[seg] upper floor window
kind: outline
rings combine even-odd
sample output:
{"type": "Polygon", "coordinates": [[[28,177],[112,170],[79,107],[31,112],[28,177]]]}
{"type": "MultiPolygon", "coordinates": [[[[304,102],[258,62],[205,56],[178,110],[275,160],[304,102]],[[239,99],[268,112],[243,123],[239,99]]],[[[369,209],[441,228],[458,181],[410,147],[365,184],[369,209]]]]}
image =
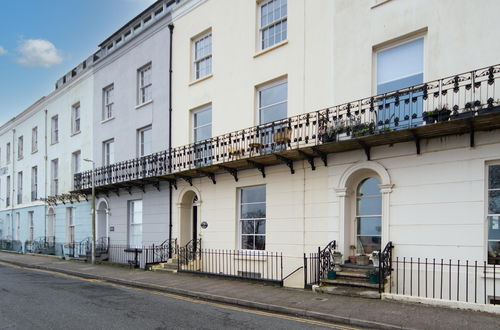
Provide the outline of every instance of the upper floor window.
{"type": "Polygon", "coordinates": [[[103,102],[102,119],[103,121],[108,119],[113,118],[113,114],[114,94],[114,84],[112,84],[103,89],[103,102]]]}
{"type": "Polygon", "coordinates": [[[140,129],[137,131],[138,151],[138,156],[141,157],[152,153],[152,128],[151,126],[147,126],[147,127],[140,129]]]}
{"type": "Polygon", "coordinates": [[[143,67],[138,70],[138,104],[142,104],[152,100],[152,68],[151,63],[143,67]]]}
{"type": "Polygon", "coordinates": [[[38,170],[37,166],[33,166],[35,167],[32,167],[31,180],[31,200],[33,201],[37,200],[38,186],[38,170]]]}
{"type": "Polygon", "coordinates": [[[22,204],[23,200],[23,173],[21,170],[19,173],[18,171],[17,189],[17,204],[22,204]]]}
{"type": "Polygon", "coordinates": [[[241,248],[251,250],[265,250],[266,218],[266,186],[256,186],[252,187],[240,188],[239,204],[240,202],[239,217],[241,237],[241,248]]]}
{"type": "Polygon", "coordinates": [[[32,148],[31,149],[32,153],[34,153],[38,151],[38,128],[36,127],[35,126],[32,130],[32,145],[31,143],[32,148]]]}
{"type": "Polygon", "coordinates": [[[194,142],[197,142],[208,139],[212,137],[212,110],[210,105],[201,109],[193,111],[193,134],[194,142]]]}
{"type": "Polygon", "coordinates": [[[51,144],[54,144],[59,142],[59,137],[58,120],[58,116],[56,115],[51,118],[51,144]]]}
{"type": "Polygon", "coordinates": [[[496,164],[488,166],[488,187],[487,185],[488,201],[487,223],[488,229],[488,264],[500,264],[500,164],[496,164]]]}
{"type": "Polygon", "coordinates": [[[51,195],[54,196],[58,195],[58,187],[59,189],[58,181],[59,183],[58,176],[58,172],[59,174],[58,167],[58,159],[55,159],[51,161],[51,195]]]}
{"type": "Polygon", "coordinates": [[[193,49],[194,53],[193,60],[193,64],[194,80],[199,79],[212,73],[212,33],[208,32],[193,41],[194,45],[193,49]]]}
{"type": "Polygon", "coordinates": [[[106,166],[113,164],[115,162],[114,157],[114,139],[113,139],[103,142],[103,165],[106,166]]]}
{"type": "Polygon", "coordinates": [[[24,149],[23,142],[23,136],[19,136],[18,139],[18,155],[17,155],[19,160],[23,158],[23,153],[24,149]]]}
{"type": "Polygon", "coordinates": [[[80,103],[78,103],[72,106],[72,134],[76,134],[80,132],[81,128],[80,111],[80,103]]]}
{"type": "Polygon", "coordinates": [[[263,50],[278,43],[287,39],[287,0],[269,0],[259,3],[260,21],[260,41],[261,49],[263,50]]]}
{"type": "Polygon", "coordinates": [[[287,88],[287,80],[281,80],[270,84],[266,84],[258,89],[258,108],[259,124],[264,124],[283,119],[287,117],[287,101],[288,97],[287,88]]]}
{"type": "Polygon", "coordinates": [[[388,49],[382,50],[377,53],[377,93],[380,94],[389,92],[415,85],[423,83],[423,37],[388,49]]]}
{"type": "Polygon", "coordinates": [[[81,171],[81,151],[79,150],[72,153],[72,174],[80,173],[81,171]]]}
{"type": "Polygon", "coordinates": [[[6,181],[6,200],[5,198],[6,203],[6,207],[10,206],[11,190],[11,177],[9,176],[7,176],[6,181]]]}
{"type": "Polygon", "coordinates": [[[9,164],[11,160],[11,146],[10,142],[6,144],[6,163],[9,164]]]}

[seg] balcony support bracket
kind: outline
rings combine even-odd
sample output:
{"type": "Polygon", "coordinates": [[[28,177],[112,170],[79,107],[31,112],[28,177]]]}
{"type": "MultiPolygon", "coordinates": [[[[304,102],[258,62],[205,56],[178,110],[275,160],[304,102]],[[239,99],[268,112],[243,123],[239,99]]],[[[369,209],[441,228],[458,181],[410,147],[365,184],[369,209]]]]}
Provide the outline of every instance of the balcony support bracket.
{"type": "Polygon", "coordinates": [[[216,184],[216,180],[215,175],[214,173],[200,170],[196,171],[202,175],[206,176],[214,183],[212,184],[216,184]]]}
{"type": "Polygon", "coordinates": [[[189,183],[190,186],[193,186],[192,181],[192,177],[184,176],[179,176],[179,178],[180,178],[188,183],[189,183]]]}
{"type": "Polygon", "coordinates": [[[266,176],[265,171],[265,167],[264,165],[251,160],[247,160],[248,163],[258,169],[261,173],[263,178],[267,177],[266,176]]]}
{"type": "Polygon", "coordinates": [[[114,193],[118,196],[116,197],[120,197],[119,189],[118,187],[115,191],[114,189],[114,193]]]}
{"type": "Polygon", "coordinates": [[[233,176],[236,182],[238,182],[238,173],[237,169],[232,168],[220,165],[219,164],[219,168],[220,168],[226,171],[233,176]]]}
{"type": "Polygon", "coordinates": [[[152,184],[159,192],[160,190],[160,181],[155,181],[157,182],[153,182],[152,184]]]}
{"type": "Polygon", "coordinates": [[[371,156],[370,151],[371,147],[365,143],[365,142],[361,140],[357,140],[358,144],[363,148],[366,155],[368,161],[372,160],[371,159],[371,156]]]}
{"type": "Polygon", "coordinates": [[[312,147],[312,149],[316,155],[317,154],[320,157],[323,162],[326,168],[328,165],[327,158],[327,154],[321,151],[316,147],[312,147]]]}
{"type": "Polygon", "coordinates": [[[294,174],[295,172],[293,165],[293,160],[290,159],[276,154],[276,158],[288,166],[290,169],[291,174],[294,174]]]}
{"type": "Polygon", "coordinates": [[[421,140],[417,133],[413,130],[411,130],[411,133],[415,141],[416,151],[416,152],[419,156],[421,154],[421,150],[420,143],[421,140]]]}
{"type": "Polygon", "coordinates": [[[298,152],[305,157],[311,166],[311,170],[314,171],[315,171],[316,167],[315,168],[314,156],[312,156],[308,154],[303,151],[299,150],[298,152]]]}
{"type": "Polygon", "coordinates": [[[472,120],[469,120],[468,123],[470,135],[470,147],[473,148],[475,147],[475,132],[474,125],[472,120]]]}
{"type": "Polygon", "coordinates": [[[127,187],[125,188],[126,190],[129,194],[129,195],[133,195],[131,193],[132,187],[127,187]]]}
{"type": "Polygon", "coordinates": [[[171,180],[169,180],[170,185],[174,187],[175,190],[177,190],[177,180],[173,179],[171,180]]]}

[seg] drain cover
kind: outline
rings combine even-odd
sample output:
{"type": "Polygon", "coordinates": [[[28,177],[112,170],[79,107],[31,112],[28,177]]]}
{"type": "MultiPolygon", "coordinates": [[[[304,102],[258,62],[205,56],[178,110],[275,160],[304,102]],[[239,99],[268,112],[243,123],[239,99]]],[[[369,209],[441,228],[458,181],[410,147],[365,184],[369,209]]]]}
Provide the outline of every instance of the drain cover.
{"type": "Polygon", "coordinates": [[[321,298],[317,297],[318,298],[314,298],[314,300],[319,301],[326,301],[329,299],[325,298],[321,298]]]}

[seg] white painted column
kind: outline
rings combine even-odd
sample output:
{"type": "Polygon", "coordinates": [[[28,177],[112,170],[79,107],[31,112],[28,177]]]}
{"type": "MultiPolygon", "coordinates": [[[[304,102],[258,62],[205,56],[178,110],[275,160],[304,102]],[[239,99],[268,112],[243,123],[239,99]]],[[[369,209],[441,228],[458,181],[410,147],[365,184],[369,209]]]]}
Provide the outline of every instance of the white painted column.
{"type": "Polygon", "coordinates": [[[380,191],[382,195],[382,232],[381,249],[383,249],[390,240],[390,195],[393,189],[394,184],[379,184],[380,191]]]}

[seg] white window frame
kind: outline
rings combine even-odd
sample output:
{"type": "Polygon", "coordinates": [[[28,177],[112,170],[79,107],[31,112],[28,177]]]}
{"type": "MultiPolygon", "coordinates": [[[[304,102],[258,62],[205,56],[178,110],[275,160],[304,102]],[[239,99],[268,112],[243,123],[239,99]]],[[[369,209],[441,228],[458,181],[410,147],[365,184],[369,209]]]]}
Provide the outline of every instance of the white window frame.
{"type": "Polygon", "coordinates": [[[210,137],[212,137],[212,129],[213,117],[209,124],[199,125],[201,126],[195,126],[196,120],[195,120],[197,115],[204,112],[210,111],[212,117],[212,105],[210,104],[199,108],[192,111],[192,124],[193,122],[192,129],[192,140],[194,143],[199,142],[204,140],[197,141],[196,138],[196,133],[198,129],[209,126],[211,131],[210,137]]]}
{"type": "Polygon", "coordinates": [[[153,96],[152,95],[152,63],[150,62],[137,70],[137,76],[138,96],[137,105],[141,105],[152,101],[153,96]],[[149,83],[144,81],[144,77],[146,72],[150,71],[150,79],[149,83]],[[147,93],[148,89],[150,91],[149,96],[147,93]]]}
{"type": "Polygon", "coordinates": [[[193,80],[197,80],[207,76],[211,76],[212,72],[213,65],[212,58],[213,51],[212,46],[212,31],[210,30],[192,40],[192,57],[193,65],[192,63],[193,80]],[[209,45],[210,51],[209,53],[197,59],[197,47],[205,40],[209,40],[209,45]],[[206,73],[202,75],[199,71],[199,65],[205,62],[209,62],[209,69],[206,73]]]}
{"type": "Polygon", "coordinates": [[[8,207],[10,206],[11,198],[11,177],[9,174],[6,178],[6,207],[8,207]]]}
{"type": "Polygon", "coordinates": [[[59,142],[59,138],[58,119],[58,115],[56,115],[51,117],[51,144],[55,144],[59,142]]]}
{"type": "Polygon", "coordinates": [[[288,116],[288,97],[289,99],[288,90],[288,82],[287,78],[283,78],[272,82],[261,85],[256,89],[257,93],[257,104],[256,102],[257,110],[256,108],[257,113],[256,115],[257,121],[256,125],[261,125],[266,124],[261,122],[261,110],[264,110],[273,106],[286,103],[286,115],[283,119],[287,118],[288,116]],[[260,106],[260,102],[261,92],[278,86],[286,83],[287,87],[287,95],[286,100],[275,103],[268,105],[265,106],[261,108],[260,106]]]}
{"type": "Polygon", "coordinates": [[[72,106],[71,114],[72,112],[72,122],[71,126],[73,135],[81,132],[81,107],[79,101],[72,106]]]}
{"type": "Polygon", "coordinates": [[[19,160],[23,159],[24,151],[24,138],[22,135],[18,137],[18,160],[19,160]]]}
{"type": "Polygon", "coordinates": [[[19,171],[17,175],[17,203],[18,205],[23,203],[23,171],[19,171]]]}
{"type": "Polygon", "coordinates": [[[128,203],[128,246],[132,248],[134,247],[138,247],[142,246],[143,232],[143,214],[144,216],[143,207],[143,200],[139,199],[137,200],[129,200],[128,203]],[[134,209],[134,204],[141,202],[141,214],[140,221],[136,221],[134,209]],[[134,234],[136,229],[140,231],[140,242],[134,242],[133,239],[133,232],[134,234]]]}
{"type": "Polygon", "coordinates": [[[58,158],[51,160],[51,195],[54,196],[58,194],[59,187],[58,182],[59,184],[58,176],[59,168],[58,158]]]}
{"type": "Polygon", "coordinates": [[[14,229],[14,235],[13,239],[15,240],[19,240],[20,238],[20,225],[21,219],[20,212],[16,212],[15,221],[15,225],[13,229],[14,229]]]}
{"type": "Polygon", "coordinates": [[[31,151],[32,153],[36,153],[38,150],[38,127],[36,126],[32,128],[32,146],[31,151]]]}
{"type": "Polygon", "coordinates": [[[10,164],[11,160],[11,144],[9,141],[6,145],[6,164],[10,164]]]}
{"type": "Polygon", "coordinates": [[[31,177],[31,200],[33,201],[37,200],[38,196],[38,166],[33,166],[31,172],[32,176],[31,177]]]}
{"type": "MultiPolygon", "coordinates": [[[[262,251],[266,251],[267,243],[267,207],[268,203],[267,198],[267,185],[256,185],[252,186],[241,187],[237,189],[237,197],[238,203],[237,205],[238,209],[237,213],[238,219],[238,238],[239,250],[244,251],[255,251],[257,252],[262,251]],[[266,193],[265,207],[266,209],[266,217],[262,218],[242,219],[241,211],[242,205],[242,191],[247,188],[260,187],[265,187],[266,193]],[[243,221],[266,221],[266,232],[263,234],[255,234],[251,235],[246,233],[245,236],[264,236],[264,250],[250,249],[243,249],[243,243],[242,236],[244,236],[242,232],[243,228],[243,221]]],[[[244,203],[247,204],[252,204],[250,203],[244,203]]],[[[255,204],[257,203],[252,203],[255,204]]]]}
{"type": "Polygon", "coordinates": [[[28,211],[28,241],[33,242],[34,238],[34,211],[28,211]]]}
{"type": "Polygon", "coordinates": [[[150,154],[152,154],[152,124],[137,130],[137,156],[140,157],[146,156],[150,154]],[[146,132],[147,131],[151,131],[151,151],[150,153],[146,153],[144,146],[145,145],[144,140],[144,132],[146,132]]]}
{"type": "Polygon", "coordinates": [[[102,117],[102,121],[105,121],[114,118],[113,108],[114,104],[114,84],[111,84],[104,88],[103,89],[103,102],[102,117]]]}
{"type": "MultiPolygon", "coordinates": [[[[499,242],[500,245],[500,239],[490,239],[489,236],[489,227],[490,217],[496,217],[500,218],[500,213],[490,213],[489,210],[489,192],[492,191],[500,191],[500,188],[489,188],[489,168],[492,166],[500,166],[500,162],[497,162],[493,163],[487,164],[486,169],[486,180],[485,184],[486,192],[486,228],[486,259],[488,264],[490,264],[488,248],[489,248],[489,243],[492,242],[499,242]]],[[[499,221],[498,225],[500,225],[500,219],[497,221],[499,221]]]]}
{"type": "Polygon", "coordinates": [[[74,216],[74,212],[75,208],[73,207],[67,207],[66,210],[66,242],[71,244],[75,242],[75,229],[74,216]]]}
{"type": "Polygon", "coordinates": [[[114,157],[114,143],[115,143],[114,139],[110,139],[105,141],[102,143],[103,150],[102,148],[103,155],[102,153],[102,162],[103,166],[107,166],[112,164],[115,162],[114,157]]]}
{"type": "Polygon", "coordinates": [[[259,49],[264,50],[274,46],[279,43],[286,41],[288,38],[288,24],[287,20],[288,14],[288,0],[265,0],[258,3],[258,28],[259,38],[258,36],[259,44],[259,49]],[[282,1],[286,2],[286,15],[279,18],[271,22],[269,22],[264,26],[262,26],[262,8],[272,3],[280,2],[281,3],[282,1]],[[264,45],[264,39],[263,37],[265,32],[281,24],[281,26],[286,25],[285,38],[277,42],[275,40],[272,44],[266,45],[268,46],[264,45]]]}

